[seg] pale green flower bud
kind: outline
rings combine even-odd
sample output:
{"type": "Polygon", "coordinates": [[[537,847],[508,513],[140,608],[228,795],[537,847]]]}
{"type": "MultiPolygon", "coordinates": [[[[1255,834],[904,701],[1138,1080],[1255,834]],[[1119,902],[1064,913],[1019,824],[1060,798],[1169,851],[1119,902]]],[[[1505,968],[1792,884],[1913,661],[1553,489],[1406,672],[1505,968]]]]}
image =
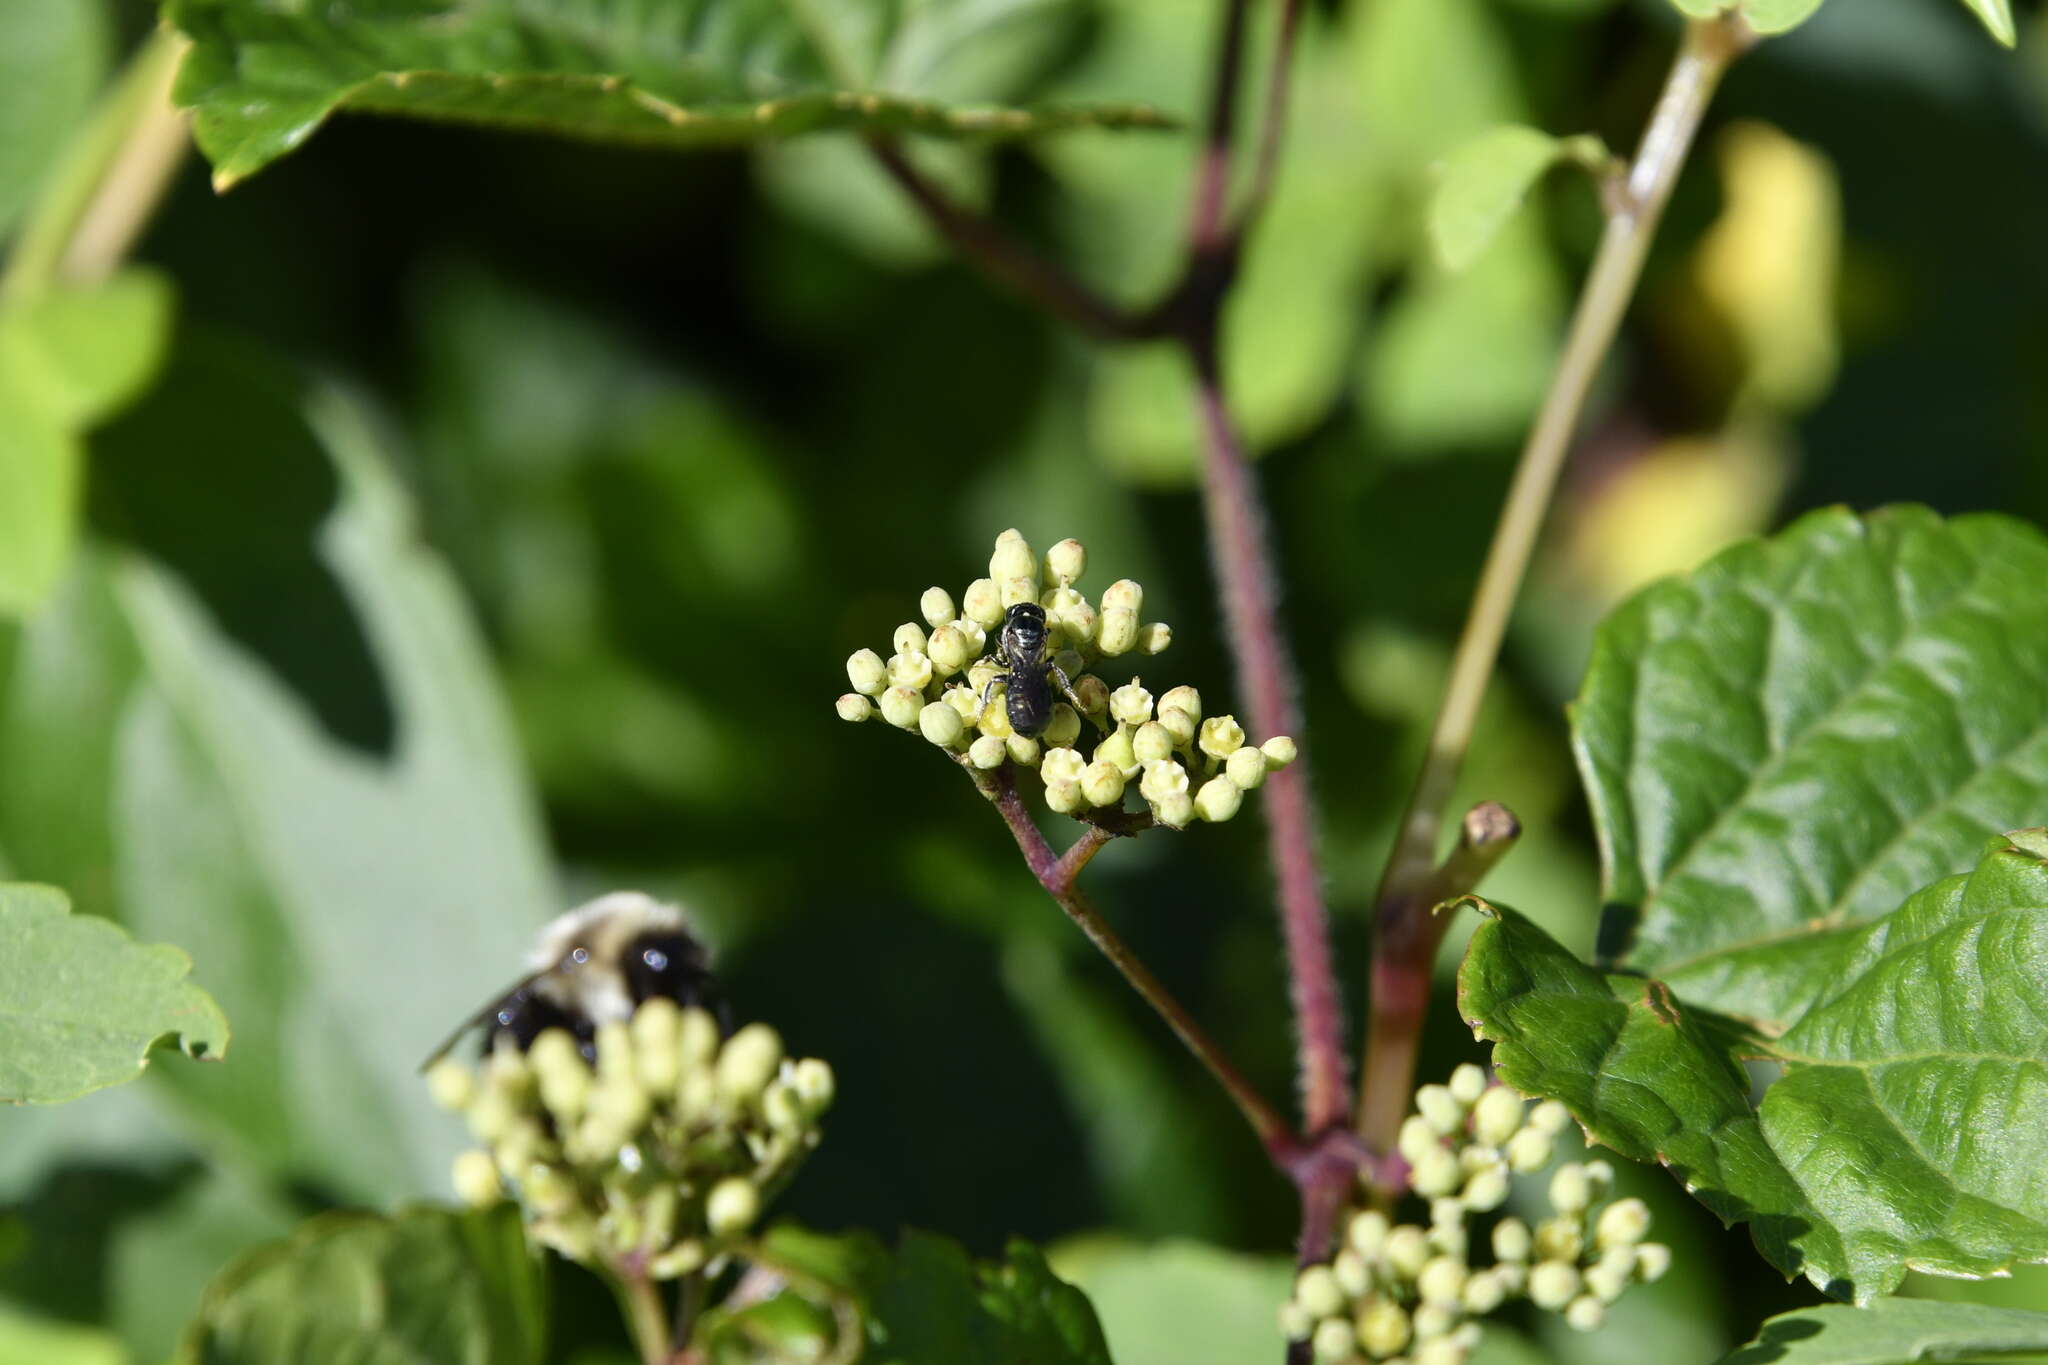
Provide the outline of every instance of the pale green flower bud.
{"type": "Polygon", "coordinates": [[[927,653],[937,669],[947,675],[957,672],[978,657],[979,648],[957,625],[947,623],[936,627],[927,644],[927,653]]]}
{"type": "Polygon", "coordinates": [[[1054,544],[1046,553],[1045,562],[1046,578],[1062,587],[1069,587],[1080,580],[1086,569],[1086,552],[1081,542],[1075,539],[1069,538],[1054,544]]]}
{"type": "Polygon", "coordinates": [[[1473,1211],[1484,1212],[1500,1207],[1509,1194],[1510,1180],[1504,1167],[1497,1165],[1474,1172],[1468,1179],[1462,1194],[1463,1203],[1473,1211]]]}
{"type": "Polygon", "coordinates": [[[713,1237],[728,1237],[740,1234],[752,1225],[760,1211],[759,1192],[753,1182],[742,1177],[728,1177],[713,1187],[706,1201],[706,1224],[713,1237]]]}
{"type": "Polygon", "coordinates": [[[1352,1356],[1358,1345],[1356,1333],[1351,1323],[1343,1318],[1331,1317],[1324,1320],[1317,1325],[1311,1339],[1313,1357],[1322,1365],[1333,1365],[1352,1356]]]}
{"type": "Polygon", "coordinates": [[[1045,789],[1047,805],[1054,813],[1072,815],[1083,809],[1086,803],[1085,797],[1077,780],[1047,782],[1045,789]]]}
{"type": "Polygon", "coordinates": [[[1476,1316],[1485,1316],[1497,1310],[1507,1297],[1507,1291],[1500,1276],[1490,1269],[1471,1274],[1465,1284],[1462,1296],[1462,1306],[1467,1313],[1476,1316]]]}
{"type": "Polygon", "coordinates": [[[1412,1115],[1404,1120],[1397,1136],[1397,1149],[1401,1156],[1412,1165],[1421,1161],[1426,1153],[1432,1150],[1441,1150],[1441,1140],[1438,1131],[1422,1115],[1412,1115]]]}
{"type": "Polygon", "coordinates": [[[920,612],[927,624],[935,630],[956,617],[957,613],[951,595],[942,587],[934,586],[925,590],[920,599],[920,612]]]}
{"type": "Polygon", "coordinates": [[[974,620],[964,616],[950,623],[958,630],[969,643],[973,653],[977,658],[986,646],[987,632],[983,626],[974,620]]]}
{"type": "Polygon", "coordinates": [[[1510,1217],[1501,1220],[1495,1227],[1492,1234],[1492,1244],[1496,1260],[1503,1262],[1522,1262],[1528,1260],[1532,1249],[1533,1240],[1528,1226],[1520,1218],[1510,1217]]]}
{"type": "Polygon", "coordinates": [[[1529,1116],[1529,1122],[1532,1127],[1554,1138],[1562,1134],[1572,1122],[1571,1114],[1565,1105],[1556,1100],[1544,1100],[1537,1105],[1529,1116]]]}
{"type": "Polygon", "coordinates": [[[1462,1184],[1462,1175],[1457,1158],[1448,1150],[1440,1146],[1433,1146],[1420,1153],[1420,1159],[1412,1163],[1411,1184],[1417,1193],[1427,1198],[1435,1198],[1448,1195],[1462,1184]]]}
{"type": "Polygon", "coordinates": [[[1468,1271],[1463,1261],[1448,1255],[1439,1255],[1432,1258],[1425,1264],[1417,1278],[1416,1285],[1418,1295],[1426,1302],[1455,1305],[1461,1302],[1468,1271]]]}
{"type": "Polygon", "coordinates": [[[1115,657],[1125,654],[1137,645],[1139,634],[1139,625],[1136,613],[1127,609],[1105,607],[1099,617],[1096,640],[1100,652],[1107,657],[1115,657]]]}
{"type": "Polygon", "coordinates": [[[1586,1163],[1584,1168],[1591,1190],[1594,1202],[1603,1201],[1612,1190],[1615,1177],[1614,1167],[1604,1160],[1594,1160],[1586,1163]]]}
{"type": "Polygon", "coordinates": [[[1471,1348],[1452,1333],[1423,1342],[1419,1345],[1408,1365],[1466,1365],[1471,1348]]]}
{"type": "Polygon", "coordinates": [[[889,681],[893,687],[920,691],[930,683],[934,675],[932,661],[922,653],[911,653],[899,652],[891,657],[887,665],[889,681]]]}
{"type": "Polygon", "coordinates": [[[1006,612],[1010,608],[1020,604],[1035,602],[1040,594],[1036,577],[1020,576],[999,581],[999,595],[1006,612]]]}
{"type": "Polygon", "coordinates": [[[1596,1296],[1586,1295],[1573,1300],[1564,1311],[1564,1319],[1569,1326],[1580,1332],[1591,1332],[1596,1330],[1604,1323],[1605,1306],[1596,1296]]]}
{"type": "Polygon", "coordinates": [[[850,684],[855,692],[871,696],[879,696],[888,685],[887,669],[879,655],[873,649],[860,649],[847,659],[847,672],[850,684]]]}
{"type": "Polygon", "coordinates": [[[452,1112],[460,1112],[468,1106],[477,1093],[476,1078],[471,1068],[451,1057],[444,1057],[431,1067],[425,1077],[430,1096],[439,1107],[452,1112]]]}
{"type": "Polygon", "coordinates": [[[1473,1106],[1473,1134],[1480,1142],[1497,1147],[1504,1146],[1523,1126],[1524,1104],[1513,1091],[1502,1085],[1484,1089],[1473,1106]]]}
{"type": "Polygon", "coordinates": [[[1155,804],[1175,796],[1186,796],[1189,788],[1188,774],[1179,763],[1163,759],[1146,762],[1140,782],[1140,793],[1147,801],[1155,804]]]}
{"type": "Polygon", "coordinates": [[[1549,1164],[1554,1154],[1554,1138],[1532,1125],[1516,1133],[1506,1144],[1505,1153],[1510,1168],[1518,1173],[1529,1174],[1540,1170],[1549,1164]]]}
{"type": "Polygon", "coordinates": [[[1528,1298],[1539,1307],[1551,1311],[1559,1311],[1579,1295],[1581,1287],[1581,1276],[1575,1265],[1563,1260],[1545,1260],[1531,1268],[1528,1284],[1528,1298]]]}
{"type": "Polygon", "coordinates": [[[917,689],[906,686],[893,686],[881,694],[880,707],[884,720],[898,728],[907,730],[917,728],[921,711],[925,703],[922,693],[917,689]]]}
{"type": "Polygon", "coordinates": [[[999,583],[1011,578],[1035,578],[1037,573],[1037,557],[1028,543],[1019,532],[1013,528],[1003,532],[997,539],[989,565],[989,577],[999,583]]]}
{"type": "Polygon", "coordinates": [[[999,684],[984,709],[980,703],[981,688],[974,689],[974,694],[978,710],[974,716],[969,717],[970,721],[977,723],[981,733],[1007,740],[1016,737],[1007,715],[1007,684],[999,684]]]}
{"type": "Polygon", "coordinates": [[[1117,765],[1101,760],[1086,765],[1080,780],[1084,800],[1092,807],[1105,807],[1116,806],[1121,802],[1126,786],[1126,780],[1117,765]]]}
{"type": "Polygon", "coordinates": [[[1195,817],[1193,798],[1184,791],[1171,794],[1161,800],[1151,803],[1154,819],[1159,823],[1176,830],[1185,828],[1195,817]]]}
{"type": "Polygon", "coordinates": [[[960,715],[965,725],[973,725],[980,715],[981,705],[977,694],[968,688],[960,686],[947,687],[941,696],[941,701],[953,707],[960,715]]]}
{"type": "Polygon", "coordinates": [[[1461,1064],[1454,1069],[1447,1083],[1447,1087],[1457,1101],[1469,1111],[1488,1089],[1485,1072],[1478,1066],[1469,1062],[1461,1064]]]}
{"type": "Polygon", "coordinates": [[[1280,1304],[1277,1320],[1281,1333],[1287,1340],[1298,1341],[1307,1338],[1313,1330],[1316,1321],[1298,1304],[1291,1299],[1280,1304]]]}
{"type": "Polygon", "coordinates": [[[1330,1263],[1334,1275],[1344,1293],[1349,1297],[1355,1299],[1363,1297],[1370,1290],[1371,1280],[1370,1267],[1363,1256],[1353,1249],[1346,1247],[1339,1250],[1330,1263]]]}
{"type": "Polygon", "coordinates": [[[835,704],[836,710],[841,719],[851,722],[861,722],[870,719],[874,713],[874,706],[868,697],[857,693],[848,693],[840,696],[835,704]]]}
{"type": "Polygon", "coordinates": [[[927,638],[924,628],[914,622],[903,624],[896,628],[893,638],[893,647],[898,654],[907,655],[926,654],[927,638]]]}
{"type": "Polygon", "coordinates": [[[720,1095],[731,1103],[748,1104],[757,1098],[778,1070],[783,1057],[783,1045],[779,1036],[771,1027],[757,1022],[745,1026],[724,1042],[715,1065],[720,1095]]]}
{"type": "Polygon", "coordinates": [[[716,1021],[708,1011],[700,1007],[692,1006],[684,1009],[678,1024],[678,1044],[681,1063],[684,1068],[709,1066],[716,1056],[721,1040],[716,1021]]]}
{"type": "Polygon", "coordinates": [[[1634,1275],[1640,1281],[1646,1283],[1656,1282],[1670,1267],[1672,1256],[1671,1248],[1663,1244],[1646,1242],[1635,1248],[1634,1275]]]}
{"type": "Polygon", "coordinates": [[[992,770],[1000,766],[1007,757],[1007,748],[1004,738],[983,734],[968,747],[968,760],[979,770],[992,770]]]}
{"type": "Polygon", "coordinates": [[[1457,1320],[1452,1309],[1442,1303],[1426,1302],[1417,1306],[1411,1313],[1411,1320],[1419,1351],[1426,1348],[1428,1343],[1447,1337],[1456,1327],[1457,1320]]]}
{"type": "Polygon", "coordinates": [[[1079,591],[1066,587],[1056,587],[1043,591],[1038,602],[1045,610],[1049,625],[1071,644],[1082,644],[1092,639],[1097,622],[1095,609],[1079,591]]]}
{"type": "MultiPolygon", "coordinates": [[[[1216,759],[1224,760],[1244,748],[1245,738],[1242,728],[1232,716],[1226,715],[1209,719],[1201,724],[1198,743],[1203,752],[1216,759]]],[[[1254,760],[1262,765],[1263,759],[1254,760]]]]}
{"type": "Polygon", "coordinates": [[[695,1273],[707,1263],[708,1253],[701,1241],[692,1239],[681,1242],[649,1261],[649,1275],[658,1280],[669,1280],[695,1273]]]}
{"type": "Polygon", "coordinates": [[[541,1101],[560,1124],[572,1123],[585,1111],[593,1080],[591,1069],[581,1056],[575,1041],[565,1029],[549,1028],[535,1038],[528,1051],[536,1076],[541,1101]]]}
{"type": "Polygon", "coordinates": [[[1318,1264],[1305,1267],[1298,1273],[1293,1297],[1311,1317],[1328,1318],[1344,1310],[1344,1295],[1331,1267],[1318,1264]]]}
{"type": "Polygon", "coordinates": [[[1100,604],[1104,610],[1125,610],[1135,614],[1143,608],[1143,589],[1136,581],[1128,579],[1120,579],[1109,585],[1101,595],[1100,604]]]}
{"type": "Polygon", "coordinates": [[[1040,760],[1041,749],[1039,743],[1034,739],[1012,733],[1008,735],[1005,742],[1010,759],[1022,766],[1036,769],[1040,760]]]}
{"type": "Polygon", "coordinates": [[[633,1053],[639,1080],[651,1093],[664,1094],[673,1090],[679,1078],[681,1067],[680,1039],[681,1009],[673,1000],[654,995],[636,1009],[629,1026],[633,1042],[633,1053]]]}
{"type": "Polygon", "coordinates": [[[1394,1227],[1388,1234],[1383,1250],[1386,1261],[1401,1278],[1412,1281],[1430,1258],[1431,1250],[1427,1236],[1422,1228],[1408,1223],[1394,1227]]]}
{"type": "Polygon", "coordinates": [[[1562,1214],[1580,1214],[1587,1209],[1592,1199],[1593,1187],[1586,1166],[1579,1163],[1567,1163],[1559,1167],[1551,1180],[1548,1193],[1551,1206],[1562,1214]]]}
{"type": "Polygon", "coordinates": [[[468,1149],[457,1155],[452,1168],[452,1184],[458,1198],[472,1207],[488,1207],[497,1203],[504,1197],[504,1189],[497,1166],[490,1154],[480,1149],[468,1149]]]}
{"type": "Polygon", "coordinates": [[[1178,708],[1172,708],[1161,706],[1155,723],[1166,730],[1176,748],[1192,744],[1197,728],[1195,720],[1186,712],[1178,708]]]}
{"type": "Polygon", "coordinates": [[[943,700],[924,705],[920,710],[918,723],[923,736],[932,744],[949,748],[962,743],[965,730],[965,723],[958,709],[943,700]]]}
{"type": "Polygon", "coordinates": [[[713,1066],[706,1062],[685,1067],[679,1080],[675,1098],[675,1108],[678,1114],[686,1116],[700,1116],[710,1113],[718,1107],[716,1074],[713,1066]]]}
{"type": "MultiPolygon", "coordinates": [[[[1461,1217],[1458,1221],[1434,1222],[1426,1235],[1433,1250],[1462,1261],[1467,1260],[1469,1249],[1469,1235],[1461,1217]]],[[[1444,1203],[1456,1203],[1455,1199],[1438,1201],[1444,1203]]]]}
{"type": "Polygon", "coordinates": [[[796,1062],[790,1072],[790,1084],[805,1107],[807,1115],[814,1118],[829,1108],[836,1094],[836,1080],[834,1072],[827,1062],[816,1058],[806,1058],[796,1062]]]}
{"type": "Polygon", "coordinates": [[[1457,1102],[1446,1086],[1432,1084],[1421,1087],[1416,1094],[1416,1110],[1437,1133],[1448,1136],[1460,1130],[1464,1124],[1465,1108],[1457,1102]]]}
{"type": "Polygon", "coordinates": [[[1633,1277],[1635,1259],[1633,1245],[1610,1251],[1602,1256],[1598,1262],[1584,1271],[1583,1276],[1586,1290],[1606,1305],[1618,1300],[1628,1287],[1633,1277]]]}
{"type": "Polygon", "coordinates": [[[1459,1149],[1458,1155],[1461,1171],[1468,1175],[1490,1167],[1505,1165],[1498,1148],[1479,1143],[1470,1143],[1459,1149]]]}
{"type": "Polygon", "coordinates": [[[1365,1210],[1355,1215],[1349,1223],[1346,1234],[1348,1244],[1367,1257],[1375,1256],[1381,1251],[1390,1231],[1390,1224],[1386,1215],[1378,1210],[1365,1210]]]}
{"type": "Polygon", "coordinates": [[[1255,790],[1263,784],[1267,771],[1264,755],[1256,747],[1244,746],[1230,753],[1224,761],[1223,773],[1244,791],[1255,790]]]}
{"type": "Polygon", "coordinates": [[[1112,692],[1109,699],[1110,716],[1120,724],[1134,727],[1143,725],[1150,720],[1153,712],[1154,700],[1151,693],[1141,686],[1138,681],[1134,680],[1112,692]]]}
{"type": "Polygon", "coordinates": [[[1111,703],[1112,694],[1104,680],[1091,674],[1083,674],[1071,679],[1075,694],[1080,698],[1082,710],[1087,715],[1097,717],[1107,714],[1111,703]]]}
{"type": "Polygon", "coordinates": [[[805,1109],[794,1089],[782,1080],[770,1084],[763,1093],[761,1107],[763,1120],[772,1131],[789,1136],[799,1135],[808,1121],[805,1109]]]}
{"type": "Polygon", "coordinates": [[[1190,723],[1197,723],[1202,719],[1201,699],[1198,690],[1191,686],[1181,685],[1170,689],[1159,699],[1158,706],[1162,713],[1168,709],[1177,709],[1186,713],[1190,723]]]}
{"type": "Polygon", "coordinates": [[[1534,1252],[1538,1259],[1576,1262],[1584,1249],[1584,1236],[1579,1217],[1574,1215],[1549,1218],[1539,1223],[1534,1233],[1534,1252]]]}
{"type": "Polygon", "coordinates": [[[1051,716],[1041,739],[1047,745],[1065,746],[1070,745],[1079,738],[1081,731],[1081,718],[1072,706],[1064,702],[1054,703],[1051,716]]]}
{"type": "Polygon", "coordinates": [[[1140,771],[1141,764],[1135,753],[1131,729],[1121,728],[1106,737],[1095,749],[1094,757],[1097,761],[1109,764],[1117,768],[1127,781],[1140,771]]]}
{"type": "Polygon", "coordinates": [[[596,1052],[596,1069],[600,1081],[638,1087],[634,1071],[630,1033],[625,1021],[609,1020],[598,1026],[593,1040],[596,1052]]]}
{"type": "Polygon", "coordinates": [[[1000,625],[1006,612],[996,580],[984,577],[971,583],[964,594],[961,605],[962,615],[986,631],[992,631],[1000,625]]]}
{"type": "Polygon", "coordinates": [[[480,1091],[467,1108],[464,1115],[472,1134],[481,1142],[492,1143],[500,1139],[519,1118],[518,1108],[512,1098],[497,1090],[488,1088],[480,1091]]]}
{"type": "Polygon", "coordinates": [[[1195,812],[1204,820],[1211,823],[1220,823],[1232,819],[1241,808],[1244,793],[1228,777],[1219,775],[1205,782],[1194,796],[1195,812]]]}
{"type": "Polygon", "coordinates": [[[1641,1199],[1632,1197],[1616,1201],[1602,1211],[1597,1221],[1595,1236],[1596,1245],[1603,1249],[1618,1248],[1632,1248],[1646,1236],[1651,1224],[1651,1215],[1647,1205],[1641,1199]]]}
{"type": "Polygon", "coordinates": [[[1492,1267],[1491,1273],[1499,1279],[1506,1293],[1511,1297],[1522,1293],[1526,1288],[1529,1267],[1527,1262],[1501,1262],[1492,1267]]]}
{"type": "Polygon", "coordinates": [[[1156,721],[1150,721],[1138,727],[1131,740],[1133,752],[1139,762],[1147,765],[1169,759],[1174,750],[1174,742],[1171,735],[1163,725],[1156,721]]]}
{"type": "Polygon", "coordinates": [[[1259,747],[1264,755],[1269,771],[1276,771],[1290,765],[1297,758],[1297,745],[1291,737],[1279,736],[1267,740],[1259,747]]]}
{"type": "Polygon", "coordinates": [[[1041,777],[1047,783],[1078,783],[1086,764],[1081,754],[1070,747],[1047,747],[1043,754],[1040,766],[1041,777]]]}
{"type": "Polygon", "coordinates": [[[1379,1360],[1396,1354],[1408,1345],[1412,1334],[1409,1315],[1399,1303],[1389,1298],[1376,1296],[1360,1308],[1355,1319],[1355,1327],[1360,1343],[1369,1356],[1379,1360]]]}
{"type": "Polygon", "coordinates": [[[488,1089],[518,1103],[532,1093],[534,1082],[531,1066],[526,1054],[504,1037],[500,1036],[493,1039],[490,1051],[482,1065],[482,1083],[488,1089]]]}
{"type": "Polygon", "coordinates": [[[1167,624],[1154,622],[1141,625],[1137,633],[1136,647],[1139,653],[1149,656],[1160,654],[1170,647],[1172,636],[1171,628],[1167,624]]]}

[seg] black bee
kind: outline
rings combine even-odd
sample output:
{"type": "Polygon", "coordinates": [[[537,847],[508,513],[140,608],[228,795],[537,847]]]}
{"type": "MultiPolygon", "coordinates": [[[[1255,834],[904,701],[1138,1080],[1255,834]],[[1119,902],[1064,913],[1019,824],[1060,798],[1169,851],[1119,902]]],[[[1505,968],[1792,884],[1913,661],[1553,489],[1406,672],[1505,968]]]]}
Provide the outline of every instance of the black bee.
{"type": "Polygon", "coordinates": [[[712,1012],[723,1032],[730,1032],[730,1018],[720,985],[709,968],[707,950],[693,935],[682,912],[636,891],[606,895],[557,917],[543,929],[529,958],[530,973],[494,1002],[461,1025],[427,1060],[427,1067],[447,1053],[472,1027],[487,1028],[486,1047],[501,1035],[523,1051],[547,1028],[560,1027],[573,1036],[587,1060],[595,1061],[595,1035],[600,1024],[628,1020],[639,1004],[658,995],[712,1012]]]}
{"type": "Polygon", "coordinates": [[[1036,737],[1049,726],[1054,703],[1051,687],[1053,678],[1079,714],[1084,709],[1065,674],[1048,655],[1049,635],[1045,610],[1035,603],[1023,602],[1009,608],[997,635],[995,647],[987,657],[1000,669],[984,688],[979,703],[985,712],[997,682],[1006,683],[1006,712],[1012,730],[1020,736],[1036,737]]]}

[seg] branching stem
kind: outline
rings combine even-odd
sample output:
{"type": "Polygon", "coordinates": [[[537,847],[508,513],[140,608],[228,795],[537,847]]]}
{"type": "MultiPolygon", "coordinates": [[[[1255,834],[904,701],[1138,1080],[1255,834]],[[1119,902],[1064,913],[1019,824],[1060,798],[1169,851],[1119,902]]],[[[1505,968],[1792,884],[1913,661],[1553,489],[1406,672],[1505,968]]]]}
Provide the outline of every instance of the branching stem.
{"type": "Polygon", "coordinates": [[[1430,917],[1446,884],[1435,863],[1443,821],[1518,592],[1586,399],[1634,293],[1652,239],[1713,92],[1729,64],[1754,38],[1739,17],[1690,22],[1636,156],[1609,202],[1606,225],[1553,380],[1521,456],[1455,655],[1446,692],[1377,897],[1373,997],[1361,1071],[1360,1132],[1379,1151],[1391,1144],[1406,1106],[1423,1010],[1427,1005],[1431,959],[1443,928],[1430,917]]]}

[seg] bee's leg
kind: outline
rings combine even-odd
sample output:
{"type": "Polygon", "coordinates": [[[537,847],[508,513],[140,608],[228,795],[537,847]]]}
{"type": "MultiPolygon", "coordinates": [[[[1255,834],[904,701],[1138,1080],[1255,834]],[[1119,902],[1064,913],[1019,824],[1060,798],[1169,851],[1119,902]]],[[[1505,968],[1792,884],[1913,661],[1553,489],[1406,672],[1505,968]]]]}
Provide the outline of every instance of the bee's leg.
{"type": "Polygon", "coordinates": [[[1047,668],[1053,678],[1057,680],[1060,690],[1072,704],[1077,715],[1084,717],[1088,714],[1085,706],[1074,690],[1068,678],[1055,662],[1047,661],[1047,668]]]}
{"type": "Polygon", "coordinates": [[[980,696],[980,703],[974,718],[969,722],[971,728],[978,728],[988,709],[994,688],[999,683],[1006,682],[1009,675],[1005,673],[996,673],[985,685],[980,696]]]}

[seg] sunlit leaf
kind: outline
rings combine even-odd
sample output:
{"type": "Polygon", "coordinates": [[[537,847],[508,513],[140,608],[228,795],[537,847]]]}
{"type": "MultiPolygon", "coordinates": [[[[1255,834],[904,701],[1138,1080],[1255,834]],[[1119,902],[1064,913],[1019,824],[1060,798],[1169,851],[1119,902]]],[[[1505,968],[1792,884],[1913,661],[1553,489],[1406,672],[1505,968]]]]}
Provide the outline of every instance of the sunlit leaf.
{"type": "Polygon", "coordinates": [[[227,1020],[207,993],[188,979],[192,960],[176,947],[136,944],[122,928],[101,918],[72,915],[67,897],[46,885],[0,884],[0,1103],[48,1103],[71,1099],[140,1074],[154,1046],[171,1039],[190,1056],[216,1059],[228,1045],[227,1020]]]}
{"type": "Polygon", "coordinates": [[[1259,1361],[1272,1354],[1275,1305],[1292,1293],[1294,1266],[1285,1256],[1256,1257],[1223,1251],[1199,1242],[1177,1240],[1145,1244],[1107,1235],[1079,1238],[1051,1249],[1056,1272],[1084,1291],[1100,1317],[1117,1365],[1178,1365],[1198,1361],[1259,1361]]]}
{"type": "Polygon", "coordinates": [[[391,0],[366,11],[342,6],[286,11],[257,0],[171,0],[166,13],[196,43],[176,83],[175,99],[195,111],[195,135],[225,188],[295,148],[336,111],[376,112],[684,148],[745,143],[832,129],[987,138],[1013,137],[1078,126],[1146,126],[1162,122],[1154,110],[1129,104],[1021,108],[991,104],[984,84],[1010,60],[1004,49],[1076,20],[1074,0],[964,0],[888,10],[886,20],[835,5],[791,5],[778,0],[672,0],[652,5],[627,0],[455,3],[450,0],[391,0]]]}
{"type": "Polygon", "coordinates": [[[1887,1298],[1862,1308],[1829,1305],[1782,1314],[1766,1321],[1753,1342],[1726,1356],[1719,1365],[1916,1365],[1920,1362],[1979,1359],[2010,1354],[2048,1352],[2048,1315],[1975,1305],[1887,1298]]]}
{"type": "Polygon", "coordinates": [[[1749,1221],[1759,1249],[1784,1272],[1801,1273],[1832,1294],[1864,1301],[1895,1288],[1909,1267],[1958,1276],[1990,1275],[2021,1261],[2048,1261],[2048,833],[2028,831],[2003,841],[1970,873],[1940,880],[1860,931],[1837,936],[1781,974],[1780,986],[1799,1007],[1783,1035],[1767,1039],[1683,1002],[1660,980],[1601,975],[1512,911],[1500,910],[1475,934],[1459,979],[1460,1010],[1495,1047],[1501,1077],[1522,1091],[1563,1100],[1595,1139],[1636,1160],[1660,1160],[1724,1221],[1749,1221]],[[1784,1068],[1753,1109],[1743,1059],[1761,1057],[1784,1068]]]}
{"type": "Polygon", "coordinates": [[[1495,128],[1462,145],[1442,161],[1429,207],[1429,229],[1440,257],[1449,268],[1460,271],[1475,261],[1520,207],[1532,187],[1550,169],[1572,155],[1568,141],[1534,128],[1511,125],[1495,128]]]}
{"type": "MultiPolygon", "coordinates": [[[[1704,19],[1731,12],[1740,12],[1751,28],[1762,34],[1782,33],[1805,21],[1820,7],[1822,0],[1672,0],[1678,9],[1691,17],[1704,19]]],[[[1986,0],[1990,3],[2003,3],[2003,0],[1986,0]]]]}

